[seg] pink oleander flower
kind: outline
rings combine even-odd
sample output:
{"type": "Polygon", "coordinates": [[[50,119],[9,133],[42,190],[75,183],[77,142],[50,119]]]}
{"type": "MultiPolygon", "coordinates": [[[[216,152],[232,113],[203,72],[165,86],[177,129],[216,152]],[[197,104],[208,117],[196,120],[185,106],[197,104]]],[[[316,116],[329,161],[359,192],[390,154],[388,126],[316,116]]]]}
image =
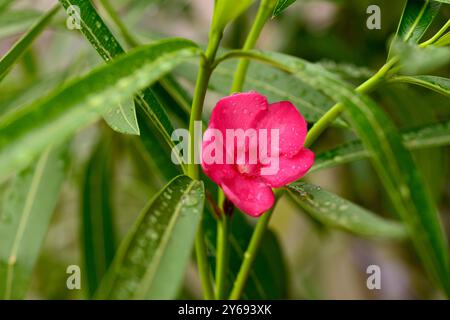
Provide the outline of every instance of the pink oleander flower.
{"type": "Polygon", "coordinates": [[[206,175],[221,187],[229,200],[242,211],[256,218],[269,209],[274,205],[275,199],[272,189],[284,186],[304,176],[314,162],[314,153],[303,147],[307,131],[307,124],[303,117],[293,104],[287,101],[282,101],[270,104],[264,96],[256,92],[249,92],[236,94],[223,98],[219,101],[213,110],[209,125],[203,139],[202,154],[202,167],[206,175]],[[239,135],[242,139],[242,132],[246,133],[240,144],[239,135]],[[255,161],[255,154],[259,155],[255,161]],[[240,131],[240,134],[232,134],[240,131]]]}

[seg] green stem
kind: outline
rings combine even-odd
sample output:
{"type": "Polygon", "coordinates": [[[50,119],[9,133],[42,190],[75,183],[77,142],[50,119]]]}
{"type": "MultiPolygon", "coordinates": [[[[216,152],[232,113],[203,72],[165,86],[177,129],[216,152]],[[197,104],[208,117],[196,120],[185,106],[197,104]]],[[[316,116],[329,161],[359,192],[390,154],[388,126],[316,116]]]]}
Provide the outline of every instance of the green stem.
{"type": "Polygon", "coordinates": [[[444,25],[433,37],[426,41],[420,44],[419,46],[422,47],[422,48],[432,44],[440,38],[440,36],[442,36],[449,27],[450,29],[450,18],[444,25]]]}
{"type": "MultiPolygon", "coordinates": [[[[234,284],[232,291],[229,298],[231,300],[238,300],[240,297],[245,287],[248,277],[257,254],[262,240],[269,223],[274,207],[266,212],[259,218],[254,231],[251,238],[248,248],[244,254],[242,263],[234,284]]],[[[278,191],[275,195],[279,196],[278,191]]]]}
{"type": "MultiPolygon", "coordinates": [[[[310,147],[323,132],[326,129],[334,122],[344,109],[344,105],[341,103],[337,103],[324,114],[312,127],[308,132],[305,142],[304,147],[310,147]]],[[[355,89],[358,93],[367,93],[371,91],[379,85],[383,80],[390,70],[397,62],[398,58],[395,57],[390,60],[375,74],[355,89]]]]}
{"type": "Polygon", "coordinates": [[[226,294],[226,279],[229,257],[229,225],[231,222],[229,218],[222,209],[222,214],[220,220],[217,225],[217,249],[216,272],[216,299],[224,299],[226,294]]]}
{"type": "MultiPolygon", "coordinates": [[[[262,0],[261,5],[260,5],[254,22],[243,46],[242,50],[249,50],[253,49],[255,45],[266,22],[269,18],[272,13],[275,1],[271,0],[262,0]]],[[[249,63],[249,59],[240,59],[235,73],[231,91],[232,93],[241,91],[244,83],[249,63]]]]}
{"type": "MultiPolygon", "coordinates": [[[[187,172],[192,179],[199,180],[199,167],[195,162],[196,154],[194,129],[195,129],[195,121],[201,121],[201,117],[208,84],[212,70],[211,66],[214,60],[222,35],[221,33],[217,34],[211,34],[210,37],[205,55],[201,57],[191,110],[189,125],[189,133],[190,138],[188,154],[189,154],[189,160],[187,172]]],[[[204,240],[203,220],[202,218],[197,232],[195,244],[198,267],[205,299],[214,299],[214,293],[211,281],[211,277],[209,265],[206,252],[206,246],[204,240]]]]}

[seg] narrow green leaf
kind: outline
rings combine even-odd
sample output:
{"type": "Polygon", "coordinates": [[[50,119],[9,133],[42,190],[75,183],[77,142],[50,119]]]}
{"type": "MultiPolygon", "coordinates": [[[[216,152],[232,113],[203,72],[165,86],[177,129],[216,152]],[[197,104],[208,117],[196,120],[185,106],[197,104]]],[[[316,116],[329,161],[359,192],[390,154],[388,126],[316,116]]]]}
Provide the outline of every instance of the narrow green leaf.
{"type": "Polygon", "coordinates": [[[297,0],[278,0],[273,11],[272,16],[273,18],[279,15],[285,10],[292,4],[297,0]]]}
{"type": "Polygon", "coordinates": [[[435,91],[448,97],[450,97],[450,79],[436,76],[424,75],[420,75],[418,76],[399,76],[394,78],[393,77],[391,81],[397,82],[401,82],[413,84],[424,87],[431,90],[435,91]]]}
{"type": "Polygon", "coordinates": [[[241,52],[235,56],[257,59],[289,72],[318,89],[322,90],[337,102],[343,103],[351,123],[364,145],[371,155],[371,160],[396,210],[407,227],[408,231],[416,250],[431,278],[436,284],[440,285],[446,294],[450,296],[450,275],[448,261],[448,250],[446,238],[442,227],[437,209],[431,198],[430,193],[417,170],[411,154],[407,151],[393,123],[375,103],[367,97],[358,93],[340,79],[318,66],[300,59],[281,54],[255,51],[241,52]]]}
{"type": "MultiPolygon", "coordinates": [[[[450,145],[450,121],[428,125],[422,127],[407,131],[402,134],[402,139],[406,147],[410,150],[415,150],[450,145]]],[[[314,164],[309,173],[355,161],[367,158],[370,156],[369,152],[365,150],[361,142],[356,140],[344,144],[331,150],[322,153],[317,155],[314,164]]]]}
{"type": "Polygon", "coordinates": [[[428,28],[439,11],[440,7],[440,4],[433,0],[407,0],[397,31],[396,37],[406,42],[418,43],[428,28]]]}
{"type": "MultiPolygon", "coordinates": [[[[72,5],[80,7],[80,21],[81,31],[84,35],[94,47],[103,59],[108,62],[125,52],[97,12],[89,0],[60,0],[60,2],[66,9],[72,5]]],[[[131,97],[118,104],[118,106],[103,115],[104,119],[113,130],[122,133],[135,135],[139,135],[139,129],[136,117],[134,102],[131,97]]]]}
{"type": "Polygon", "coordinates": [[[406,228],[400,223],[382,218],[371,212],[351,202],[325,190],[320,187],[305,183],[297,182],[288,186],[289,193],[300,207],[314,218],[329,227],[342,229],[348,232],[365,237],[383,239],[405,239],[407,236],[406,228]]]}
{"type": "MultiPolygon", "coordinates": [[[[192,42],[180,39],[166,39],[149,45],[138,48],[130,53],[96,69],[78,80],[72,81],[65,87],[54,92],[48,96],[16,111],[9,113],[0,119],[0,178],[27,165],[44,149],[50,144],[59,143],[71,135],[79,128],[95,121],[113,105],[120,102],[146,87],[180,63],[199,54],[200,49],[192,42]]],[[[138,98],[143,99],[140,94],[138,98]]],[[[172,143],[168,135],[168,140],[172,143]]]]}
{"type": "Polygon", "coordinates": [[[443,3],[448,4],[450,4],[450,0],[432,0],[434,1],[443,3]]]}
{"type": "Polygon", "coordinates": [[[5,196],[0,213],[0,299],[20,299],[24,298],[30,282],[33,269],[37,259],[55,207],[65,172],[67,161],[65,148],[53,149],[48,147],[33,166],[24,170],[14,177],[9,189],[5,196]]]}
{"type": "Polygon", "coordinates": [[[0,81],[7,73],[13,65],[24,53],[30,46],[33,42],[43,31],[59,8],[58,6],[57,6],[50,10],[37,21],[26,34],[24,34],[20,40],[14,44],[14,45],[0,60],[0,81]]]}
{"type": "Polygon", "coordinates": [[[81,232],[80,236],[82,243],[87,282],[89,297],[93,296],[101,280],[112,261],[115,251],[115,235],[113,219],[113,215],[111,181],[111,144],[110,137],[104,136],[94,150],[92,155],[87,164],[84,174],[84,179],[81,191],[81,232]]]}
{"type": "Polygon", "coordinates": [[[171,299],[175,298],[181,284],[194,242],[196,232],[203,208],[204,202],[204,189],[202,181],[195,181],[186,176],[179,176],[174,179],[158,194],[153,198],[141,214],[133,228],[122,243],[115,257],[110,269],[99,290],[97,298],[104,299],[171,299]]]}
{"type": "Polygon", "coordinates": [[[7,9],[9,6],[14,0],[0,0],[0,12],[1,12],[7,9]]]}

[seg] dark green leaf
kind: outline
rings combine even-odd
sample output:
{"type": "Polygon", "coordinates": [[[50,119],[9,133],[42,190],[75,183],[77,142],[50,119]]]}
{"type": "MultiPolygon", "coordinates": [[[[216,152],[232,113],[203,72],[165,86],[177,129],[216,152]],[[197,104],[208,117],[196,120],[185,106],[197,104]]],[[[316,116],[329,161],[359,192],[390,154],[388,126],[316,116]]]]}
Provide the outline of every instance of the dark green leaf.
{"type": "MultiPolygon", "coordinates": [[[[6,115],[0,119],[0,178],[27,165],[38,154],[50,144],[59,143],[71,135],[79,128],[95,121],[112,106],[120,102],[146,87],[180,63],[199,54],[199,49],[190,41],[179,39],[166,39],[149,45],[141,47],[107,64],[96,69],[80,79],[71,82],[67,86],[36,102],[6,115]]],[[[167,139],[173,144],[169,135],[167,139]]],[[[138,98],[143,100],[142,95],[138,98]]]]}
{"type": "Polygon", "coordinates": [[[405,239],[407,236],[406,228],[400,223],[384,219],[369,211],[351,202],[325,190],[320,187],[305,183],[297,182],[292,184],[288,188],[289,192],[300,207],[314,218],[327,226],[334,228],[339,228],[354,234],[371,238],[388,239],[405,239]]]}
{"type": "Polygon", "coordinates": [[[0,81],[7,73],[13,65],[24,53],[30,46],[33,42],[43,31],[59,8],[60,7],[54,7],[39,19],[31,28],[28,32],[24,34],[20,40],[14,44],[14,45],[0,60],[0,81]]]}
{"type": "Polygon", "coordinates": [[[279,15],[292,4],[297,0],[278,0],[273,11],[272,16],[273,17],[275,17],[279,15]]]}
{"type": "Polygon", "coordinates": [[[0,215],[0,299],[23,299],[28,288],[34,266],[39,255],[40,249],[48,228],[58,197],[61,185],[64,177],[67,161],[65,148],[53,149],[48,147],[34,165],[19,173],[13,180],[2,204],[0,215]]]}
{"type": "Polygon", "coordinates": [[[203,208],[204,202],[204,190],[202,181],[194,181],[186,176],[178,176],[150,201],[121,245],[115,257],[110,269],[99,290],[97,298],[106,299],[174,299],[181,285],[186,267],[188,262],[203,208]]]}
{"type": "Polygon", "coordinates": [[[113,258],[115,251],[115,236],[113,218],[112,199],[113,197],[111,187],[112,183],[111,160],[111,143],[110,138],[105,135],[93,152],[93,153],[87,164],[84,175],[84,179],[81,192],[82,196],[81,201],[81,236],[89,297],[93,296],[101,280],[109,266],[113,258]]]}

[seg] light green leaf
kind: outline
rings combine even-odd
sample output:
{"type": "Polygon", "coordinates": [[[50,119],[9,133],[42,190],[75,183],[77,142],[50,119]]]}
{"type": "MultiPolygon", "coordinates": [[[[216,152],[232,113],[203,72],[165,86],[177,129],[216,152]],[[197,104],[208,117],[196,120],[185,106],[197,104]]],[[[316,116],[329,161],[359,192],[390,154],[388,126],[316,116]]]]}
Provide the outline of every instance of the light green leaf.
{"type": "Polygon", "coordinates": [[[275,17],[279,15],[285,10],[292,4],[297,0],[278,0],[273,11],[272,16],[273,17],[275,17]]]}
{"type": "Polygon", "coordinates": [[[103,114],[104,119],[112,129],[118,132],[126,134],[130,134],[139,135],[140,133],[139,127],[137,121],[134,102],[133,98],[129,98],[120,103],[116,108],[110,110],[103,114]]]}
{"type": "Polygon", "coordinates": [[[195,181],[186,176],[179,176],[174,179],[158,194],[152,199],[140,215],[133,228],[122,243],[115,257],[107,276],[102,283],[96,298],[105,299],[171,299],[175,298],[181,284],[194,242],[196,232],[204,206],[204,189],[202,181],[195,181]]]}
{"type": "MultiPolygon", "coordinates": [[[[415,150],[450,145],[450,121],[428,125],[422,127],[407,131],[402,134],[402,139],[406,147],[410,150],[415,150]]],[[[356,140],[344,144],[335,148],[317,155],[313,166],[309,172],[310,173],[324,169],[367,158],[370,156],[369,152],[365,150],[361,142],[356,140]]]]}
{"type": "Polygon", "coordinates": [[[59,8],[57,6],[50,10],[37,21],[26,34],[24,34],[20,40],[14,44],[14,45],[0,60],[0,81],[7,73],[13,65],[24,53],[30,46],[33,42],[42,32],[48,24],[59,8]]]}
{"type": "Polygon", "coordinates": [[[450,97],[450,79],[436,76],[424,75],[420,75],[418,76],[399,76],[391,79],[391,81],[396,82],[401,82],[413,84],[424,87],[431,90],[435,91],[448,97],[450,97]]]}
{"type": "MultiPolygon", "coordinates": [[[[108,62],[120,55],[124,53],[124,51],[111,32],[96,11],[90,0],[59,0],[66,10],[70,5],[77,5],[80,9],[80,19],[81,31],[96,49],[103,59],[108,62]]],[[[130,98],[119,103],[117,107],[106,112],[103,116],[108,125],[115,131],[126,134],[139,135],[139,131],[133,98],[130,98]]]]}
{"type": "Polygon", "coordinates": [[[298,205],[315,219],[327,226],[333,228],[338,228],[354,234],[370,238],[389,239],[403,239],[407,238],[407,232],[405,227],[400,223],[382,218],[371,212],[351,202],[325,190],[320,187],[305,183],[297,182],[288,186],[288,191],[298,205]]]}
{"type": "Polygon", "coordinates": [[[96,69],[78,80],[72,81],[65,87],[54,92],[48,96],[16,111],[9,113],[0,119],[0,178],[27,165],[50,144],[62,142],[79,128],[95,121],[113,105],[118,103],[146,87],[180,63],[199,54],[200,49],[192,42],[180,39],[167,39],[145,46],[141,47],[107,64],[96,69]]]}
{"type": "Polygon", "coordinates": [[[87,292],[91,298],[95,292],[101,280],[113,259],[116,247],[115,238],[113,210],[112,202],[113,196],[111,188],[112,177],[111,144],[111,138],[105,134],[96,147],[86,166],[81,192],[81,232],[80,237],[82,244],[84,259],[87,288],[87,292]]]}
{"type": "Polygon", "coordinates": [[[30,282],[33,269],[37,259],[55,207],[65,172],[67,161],[65,148],[53,149],[48,147],[33,166],[19,173],[13,180],[2,204],[0,215],[0,299],[20,299],[24,298],[30,282]]]}
{"type": "Polygon", "coordinates": [[[401,138],[392,122],[378,106],[366,96],[360,94],[344,82],[321,67],[296,58],[281,54],[255,51],[248,52],[239,51],[227,55],[231,57],[248,58],[259,60],[291,73],[318,89],[322,90],[337,102],[343,103],[347,114],[354,129],[371,155],[371,160],[397,212],[407,227],[408,231],[416,250],[431,278],[436,284],[440,285],[446,294],[450,296],[450,275],[448,261],[448,250],[446,238],[442,227],[437,209],[418,171],[411,155],[404,146],[401,138]]]}
{"type": "Polygon", "coordinates": [[[434,1],[443,3],[448,4],[450,4],[450,0],[432,0],[434,1]]]}
{"type": "Polygon", "coordinates": [[[246,10],[252,4],[254,0],[216,0],[214,10],[211,27],[212,31],[221,32],[225,28],[227,24],[234,20],[246,10]]]}

